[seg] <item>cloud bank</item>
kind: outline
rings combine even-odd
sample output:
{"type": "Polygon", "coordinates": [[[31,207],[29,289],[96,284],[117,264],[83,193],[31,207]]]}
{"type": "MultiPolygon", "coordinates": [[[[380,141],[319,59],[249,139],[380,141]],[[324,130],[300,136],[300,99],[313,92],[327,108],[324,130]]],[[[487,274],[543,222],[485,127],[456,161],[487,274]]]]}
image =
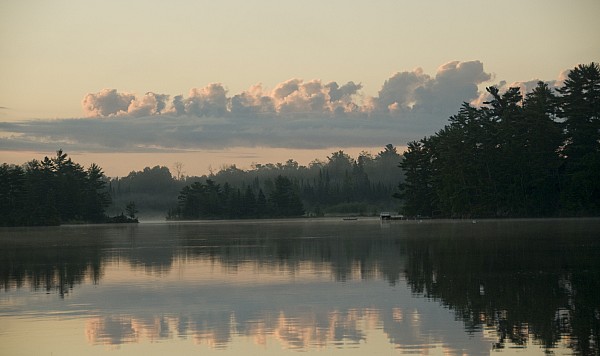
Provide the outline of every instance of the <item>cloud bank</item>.
{"type": "Polygon", "coordinates": [[[269,90],[258,84],[240,93],[231,94],[222,83],[214,83],[198,88],[192,88],[186,96],[148,92],[142,95],[120,92],[115,89],[107,89],[85,95],[81,103],[85,118],[12,122],[0,122],[0,146],[5,150],[39,150],[52,151],[61,148],[69,151],[90,152],[139,152],[220,149],[231,147],[267,147],[303,149],[339,147],[360,147],[379,146],[390,142],[401,145],[434,133],[445,125],[449,116],[455,114],[462,103],[483,101],[486,97],[477,88],[492,79],[492,75],[484,71],[481,61],[454,62],[441,65],[433,77],[425,73],[421,68],[396,73],[386,80],[375,97],[366,97],[361,93],[362,85],[352,81],[342,84],[317,80],[306,81],[296,78],[281,83],[269,90]]]}

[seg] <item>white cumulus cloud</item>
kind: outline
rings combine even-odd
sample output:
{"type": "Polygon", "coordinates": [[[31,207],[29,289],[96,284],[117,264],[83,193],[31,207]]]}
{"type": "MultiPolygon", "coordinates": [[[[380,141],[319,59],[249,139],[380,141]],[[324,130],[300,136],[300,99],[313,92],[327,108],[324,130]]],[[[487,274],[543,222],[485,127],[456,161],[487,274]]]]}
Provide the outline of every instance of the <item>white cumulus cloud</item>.
{"type": "MultiPolygon", "coordinates": [[[[0,122],[0,146],[7,150],[38,150],[53,151],[59,148],[71,151],[106,152],[125,152],[195,150],[234,147],[316,148],[380,146],[387,143],[399,145],[434,133],[447,123],[448,117],[456,113],[463,102],[484,102],[486,97],[478,88],[493,77],[483,69],[481,61],[453,62],[441,65],[433,76],[420,69],[395,73],[384,82],[376,97],[365,97],[361,94],[362,84],[352,81],[342,84],[295,78],[280,83],[270,90],[258,84],[238,93],[230,94],[224,84],[214,83],[191,89],[187,96],[162,94],[151,92],[140,95],[107,89],[85,95],[82,104],[85,119],[35,120],[16,122],[0,122]]],[[[517,85],[527,91],[535,85],[538,80],[507,84],[500,81],[501,89],[517,85]]],[[[552,81],[551,88],[559,85],[560,81],[552,81]]]]}

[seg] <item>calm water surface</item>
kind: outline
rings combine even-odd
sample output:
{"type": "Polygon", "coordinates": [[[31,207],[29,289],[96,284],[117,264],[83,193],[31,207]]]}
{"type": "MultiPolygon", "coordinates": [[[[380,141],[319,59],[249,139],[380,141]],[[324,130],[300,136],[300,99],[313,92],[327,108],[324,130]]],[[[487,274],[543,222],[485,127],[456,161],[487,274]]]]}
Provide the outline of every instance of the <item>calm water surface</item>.
{"type": "Polygon", "coordinates": [[[0,228],[0,355],[91,355],[98,354],[157,355],[169,354],[270,355],[306,353],[472,355],[599,354],[600,344],[600,219],[472,221],[409,221],[381,223],[377,220],[342,221],[337,219],[229,222],[151,223],[128,226],[122,225],[71,226],[40,228],[0,228]]]}

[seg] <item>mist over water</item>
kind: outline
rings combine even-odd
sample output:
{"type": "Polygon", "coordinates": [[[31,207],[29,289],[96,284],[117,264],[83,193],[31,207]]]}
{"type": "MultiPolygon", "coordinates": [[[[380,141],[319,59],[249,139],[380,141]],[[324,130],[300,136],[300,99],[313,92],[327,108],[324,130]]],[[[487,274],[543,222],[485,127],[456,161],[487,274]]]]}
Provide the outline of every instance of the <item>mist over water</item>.
{"type": "Polygon", "coordinates": [[[465,221],[404,221],[385,223],[375,220],[344,221],[336,219],[223,222],[150,223],[133,226],[93,225],[40,228],[4,228],[0,230],[0,353],[13,354],[93,354],[116,353],[136,354],[201,352],[235,354],[243,351],[278,354],[295,352],[400,353],[488,354],[493,350],[520,350],[528,355],[549,352],[572,354],[597,354],[600,319],[600,219],[465,221]]]}

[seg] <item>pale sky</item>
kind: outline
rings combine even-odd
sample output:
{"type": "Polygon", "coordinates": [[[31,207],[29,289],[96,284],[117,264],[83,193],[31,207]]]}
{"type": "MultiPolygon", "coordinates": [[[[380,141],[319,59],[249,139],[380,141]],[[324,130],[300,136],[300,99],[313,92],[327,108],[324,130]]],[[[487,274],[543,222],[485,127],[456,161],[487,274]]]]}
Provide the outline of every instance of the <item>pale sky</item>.
{"type": "Polygon", "coordinates": [[[441,129],[449,116],[456,112],[462,101],[474,102],[486,86],[535,80],[557,81],[562,73],[580,63],[600,61],[600,0],[560,1],[548,0],[512,1],[259,1],[132,1],[3,0],[0,5],[0,162],[21,163],[62,148],[85,161],[97,156],[108,175],[122,175],[143,168],[131,163],[159,151],[166,161],[153,160],[157,165],[183,161],[194,175],[228,162],[247,167],[252,162],[266,163],[298,156],[324,159],[323,151],[375,149],[389,143],[400,146],[441,129]]]}

